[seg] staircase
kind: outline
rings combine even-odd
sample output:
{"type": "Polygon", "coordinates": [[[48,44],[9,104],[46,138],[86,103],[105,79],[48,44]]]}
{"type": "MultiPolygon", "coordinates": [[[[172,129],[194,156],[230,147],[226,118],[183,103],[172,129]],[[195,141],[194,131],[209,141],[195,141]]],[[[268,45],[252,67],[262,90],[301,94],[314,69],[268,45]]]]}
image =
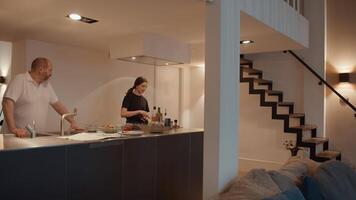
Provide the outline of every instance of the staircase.
{"type": "Polygon", "coordinates": [[[326,138],[317,137],[317,126],[305,124],[305,114],[301,113],[294,113],[294,102],[283,102],[283,92],[273,90],[273,82],[269,80],[264,80],[262,71],[253,68],[253,62],[245,59],[241,58],[240,65],[240,82],[245,82],[249,84],[249,94],[256,94],[260,96],[260,106],[265,107],[272,107],[272,119],[284,121],[284,132],[289,133],[296,133],[296,146],[301,147],[309,148],[309,152],[310,158],[314,160],[319,162],[323,162],[328,160],[333,159],[341,160],[341,153],[336,151],[329,151],[329,140],[326,138]],[[288,112],[287,114],[282,114],[277,111],[282,107],[287,108],[288,112]],[[299,125],[290,125],[291,119],[296,119],[299,125]],[[319,152],[317,152],[317,147],[322,144],[322,150],[319,152]],[[273,97],[274,96],[276,100],[272,101],[269,97],[273,97]],[[308,137],[308,132],[310,133],[308,137]]]}

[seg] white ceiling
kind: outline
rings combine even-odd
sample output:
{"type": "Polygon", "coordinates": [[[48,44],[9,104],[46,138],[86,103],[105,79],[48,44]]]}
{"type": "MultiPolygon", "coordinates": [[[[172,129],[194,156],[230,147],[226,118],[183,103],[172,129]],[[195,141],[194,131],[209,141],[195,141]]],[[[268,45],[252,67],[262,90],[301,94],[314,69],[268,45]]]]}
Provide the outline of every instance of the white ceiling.
{"type": "MultiPolygon", "coordinates": [[[[109,46],[110,42],[121,36],[136,33],[141,33],[145,32],[154,33],[164,36],[174,38],[183,42],[192,44],[193,63],[199,63],[204,62],[204,42],[205,20],[205,4],[203,0],[0,0],[0,40],[14,41],[25,39],[31,39],[43,41],[91,48],[105,51],[109,51],[109,46]],[[86,16],[100,21],[94,24],[87,24],[70,20],[64,16],[73,12],[86,16]]],[[[255,41],[254,45],[246,46],[242,46],[241,53],[247,53],[280,50],[283,46],[296,47],[298,44],[251,17],[242,13],[241,16],[241,39],[251,39],[255,41]]]]}
{"type": "Polygon", "coordinates": [[[0,40],[14,41],[24,39],[32,39],[44,41],[88,47],[92,47],[97,49],[108,50],[109,43],[115,38],[124,35],[143,32],[157,33],[164,36],[171,37],[190,43],[202,43],[204,38],[205,3],[201,0],[0,0],[0,40]],[[93,18],[100,21],[95,24],[87,24],[69,20],[65,16],[71,12],[75,12],[87,17],[93,18]]]}

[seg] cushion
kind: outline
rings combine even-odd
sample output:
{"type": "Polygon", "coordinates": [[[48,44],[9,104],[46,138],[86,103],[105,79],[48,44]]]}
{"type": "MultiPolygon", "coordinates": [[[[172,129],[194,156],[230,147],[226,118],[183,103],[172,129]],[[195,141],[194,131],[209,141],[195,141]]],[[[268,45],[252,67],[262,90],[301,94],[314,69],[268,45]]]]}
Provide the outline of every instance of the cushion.
{"type": "Polygon", "coordinates": [[[227,192],[219,195],[216,199],[223,200],[237,199],[242,200],[259,200],[271,196],[275,195],[281,192],[278,186],[272,179],[266,170],[262,169],[253,169],[248,172],[245,176],[238,179],[231,185],[227,192]]]}
{"type": "Polygon", "coordinates": [[[268,172],[271,177],[276,184],[278,185],[279,189],[283,192],[289,189],[294,187],[295,185],[293,180],[287,176],[284,175],[277,171],[273,170],[272,170],[268,172]]]}
{"type": "Polygon", "coordinates": [[[319,185],[316,179],[310,176],[306,176],[303,180],[303,185],[299,187],[301,191],[306,200],[323,200],[325,199],[321,192],[319,185]]]}
{"type": "Polygon", "coordinates": [[[268,198],[264,198],[263,200],[305,200],[305,199],[299,189],[295,186],[291,188],[290,189],[279,194],[268,198]]]}
{"type": "Polygon", "coordinates": [[[295,184],[300,185],[301,185],[303,181],[303,177],[308,175],[312,175],[313,173],[319,165],[318,163],[308,158],[299,156],[296,156],[289,159],[286,164],[283,165],[280,170],[280,173],[288,177],[293,180],[295,184]]]}
{"type": "Polygon", "coordinates": [[[320,166],[315,173],[314,177],[317,181],[319,183],[320,189],[322,193],[326,200],[336,200],[340,199],[345,200],[355,200],[356,196],[356,172],[349,166],[339,161],[332,160],[334,161],[329,161],[322,164],[320,166]]]}

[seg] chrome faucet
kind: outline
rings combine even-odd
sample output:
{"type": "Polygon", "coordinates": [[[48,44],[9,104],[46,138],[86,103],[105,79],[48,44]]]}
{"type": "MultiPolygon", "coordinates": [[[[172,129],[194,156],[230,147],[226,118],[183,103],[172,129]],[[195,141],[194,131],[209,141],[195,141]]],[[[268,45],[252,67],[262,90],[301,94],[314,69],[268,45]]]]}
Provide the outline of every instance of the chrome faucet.
{"type": "Polygon", "coordinates": [[[77,110],[75,107],[73,113],[67,113],[62,115],[61,117],[60,126],[60,130],[61,136],[64,136],[64,120],[68,117],[73,117],[77,115],[77,110]]]}

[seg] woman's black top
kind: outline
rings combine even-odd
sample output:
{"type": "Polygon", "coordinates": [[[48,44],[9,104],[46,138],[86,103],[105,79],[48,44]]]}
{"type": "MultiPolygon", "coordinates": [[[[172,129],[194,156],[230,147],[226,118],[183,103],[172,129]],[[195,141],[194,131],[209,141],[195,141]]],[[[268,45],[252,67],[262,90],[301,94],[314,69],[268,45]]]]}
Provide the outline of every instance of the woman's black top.
{"type": "MultiPolygon", "coordinates": [[[[127,109],[127,111],[130,111],[143,110],[147,112],[149,112],[149,108],[148,103],[145,97],[136,95],[132,92],[131,93],[127,93],[123,100],[122,107],[127,109]]],[[[139,114],[131,117],[127,117],[126,123],[147,123],[147,120],[144,119],[143,115],[139,114]]]]}

